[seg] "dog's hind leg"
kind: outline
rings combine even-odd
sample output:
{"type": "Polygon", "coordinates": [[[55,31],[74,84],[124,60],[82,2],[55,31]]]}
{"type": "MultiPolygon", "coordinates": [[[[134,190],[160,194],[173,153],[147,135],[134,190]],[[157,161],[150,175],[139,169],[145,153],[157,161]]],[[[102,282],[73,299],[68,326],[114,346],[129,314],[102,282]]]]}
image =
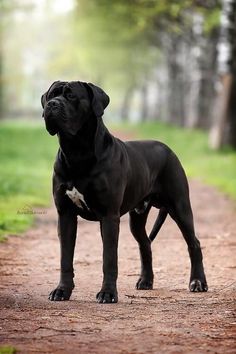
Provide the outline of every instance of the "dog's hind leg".
{"type": "Polygon", "coordinates": [[[199,240],[197,238],[195,235],[193,217],[190,202],[188,197],[182,199],[177,201],[173,209],[169,212],[171,216],[175,221],[179,227],[187,244],[191,263],[191,270],[189,287],[190,291],[197,292],[203,292],[208,290],[206,279],[203,266],[203,258],[199,240]]]}
{"type": "Polygon", "coordinates": [[[189,191],[188,182],[184,171],[178,159],[174,154],[170,154],[168,162],[162,176],[164,183],[163,182],[166,199],[166,207],[169,214],[177,224],[187,244],[191,263],[191,270],[189,286],[190,291],[202,292],[208,290],[203,264],[203,258],[200,243],[195,234],[193,216],[189,195],[189,191]]]}
{"type": "Polygon", "coordinates": [[[152,259],[151,242],[146,233],[145,227],[147,219],[148,214],[150,210],[150,205],[143,214],[139,214],[134,210],[130,212],[130,228],[133,235],[139,245],[141,264],[141,274],[139,279],[135,287],[140,290],[143,289],[153,289],[153,278],[152,259]]]}

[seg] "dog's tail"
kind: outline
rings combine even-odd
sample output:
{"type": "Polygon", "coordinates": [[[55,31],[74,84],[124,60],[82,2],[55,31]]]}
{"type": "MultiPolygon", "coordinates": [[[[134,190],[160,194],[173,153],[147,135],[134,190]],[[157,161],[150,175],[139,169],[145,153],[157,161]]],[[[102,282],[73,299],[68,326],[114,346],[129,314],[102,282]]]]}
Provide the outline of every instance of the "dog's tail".
{"type": "Polygon", "coordinates": [[[167,210],[165,208],[161,208],[159,211],[158,215],[153,227],[149,236],[150,241],[152,242],[154,240],[158,233],[166,218],[168,214],[167,210]]]}

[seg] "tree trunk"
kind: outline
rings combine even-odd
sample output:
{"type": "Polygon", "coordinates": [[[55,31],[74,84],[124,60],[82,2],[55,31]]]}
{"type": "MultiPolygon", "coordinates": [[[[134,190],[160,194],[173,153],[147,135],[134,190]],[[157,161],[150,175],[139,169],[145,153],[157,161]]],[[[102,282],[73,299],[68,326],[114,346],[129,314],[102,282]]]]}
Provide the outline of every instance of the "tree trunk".
{"type": "Polygon", "coordinates": [[[185,126],[190,128],[194,128],[198,125],[199,117],[199,106],[200,86],[202,75],[201,67],[200,63],[203,52],[202,48],[203,44],[203,16],[195,12],[192,16],[193,23],[192,30],[188,39],[189,44],[186,53],[187,58],[188,56],[187,67],[185,68],[186,76],[186,97],[185,101],[186,111],[186,117],[185,126]]]}
{"type": "Polygon", "coordinates": [[[120,114],[122,121],[128,121],[129,119],[130,113],[131,101],[133,97],[134,88],[130,86],[126,89],[123,100],[121,107],[120,114]]]}
{"type": "Polygon", "coordinates": [[[233,24],[232,39],[232,63],[231,63],[233,78],[232,83],[232,87],[229,105],[229,127],[230,125],[229,134],[229,141],[231,145],[235,148],[236,148],[236,39],[235,41],[236,35],[236,1],[234,1],[233,7],[233,11],[234,17],[232,20],[233,24]]]}
{"type": "Polygon", "coordinates": [[[155,109],[153,113],[153,118],[157,120],[157,119],[162,121],[164,122],[168,122],[169,120],[170,115],[169,111],[169,107],[167,103],[168,101],[168,76],[167,67],[165,63],[160,69],[158,73],[156,85],[157,85],[157,91],[156,98],[155,109]]]}
{"type": "Polygon", "coordinates": [[[192,29],[187,38],[185,54],[188,59],[186,63],[185,71],[186,75],[186,93],[185,97],[186,117],[185,126],[191,128],[209,129],[211,122],[211,117],[212,98],[214,95],[214,80],[216,68],[214,64],[216,60],[216,43],[218,39],[218,35],[217,31],[214,31],[210,34],[206,36],[203,29],[204,19],[202,14],[198,13],[192,13],[192,29]]]}
{"type": "Polygon", "coordinates": [[[215,103],[214,116],[214,123],[212,127],[210,132],[209,139],[210,147],[214,149],[219,149],[225,143],[226,139],[226,128],[228,120],[230,95],[231,95],[232,79],[232,74],[224,74],[221,79],[221,86],[217,95],[217,100],[215,103]]]}
{"type": "Polygon", "coordinates": [[[147,82],[145,81],[142,86],[141,89],[141,105],[140,120],[143,122],[147,120],[148,118],[148,91],[147,82]]]}
{"type": "Polygon", "coordinates": [[[229,104],[229,142],[235,149],[236,147],[236,75],[234,71],[234,76],[232,79],[232,86],[229,104]]]}
{"type": "Polygon", "coordinates": [[[183,69],[185,64],[183,60],[181,40],[179,36],[174,38],[174,35],[170,43],[169,52],[167,56],[168,62],[168,66],[169,96],[167,104],[169,105],[170,109],[170,116],[169,121],[178,125],[183,126],[185,118],[184,99],[185,98],[184,91],[184,71],[183,69]]]}
{"type": "Polygon", "coordinates": [[[230,136],[232,133],[228,134],[227,139],[226,138],[227,127],[229,127],[229,132],[235,126],[235,116],[230,119],[235,109],[236,102],[233,100],[234,96],[234,89],[235,85],[234,81],[235,73],[235,46],[236,24],[236,0],[224,0],[223,2],[220,37],[218,45],[218,71],[220,75],[220,80],[218,93],[215,104],[215,115],[212,127],[209,136],[209,145],[214,149],[218,149],[226,143],[230,143],[230,136]]]}
{"type": "Polygon", "coordinates": [[[203,39],[202,55],[199,62],[201,73],[201,77],[199,85],[200,87],[199,95],[198,114],[198,119],[196,123],[195,127],[207,130],[209,130],[211,126],[213,117],[212,112],[212,108],[215,104],[214,99],[216,93],[215,90],[215,81],[217,69],[216,64],[216,60],[217,56],[216,47],[219,36],[218,30],[214,30],[209,37],[203,39]],[[206,51],[209,54],[205,55],[206,51]]]}

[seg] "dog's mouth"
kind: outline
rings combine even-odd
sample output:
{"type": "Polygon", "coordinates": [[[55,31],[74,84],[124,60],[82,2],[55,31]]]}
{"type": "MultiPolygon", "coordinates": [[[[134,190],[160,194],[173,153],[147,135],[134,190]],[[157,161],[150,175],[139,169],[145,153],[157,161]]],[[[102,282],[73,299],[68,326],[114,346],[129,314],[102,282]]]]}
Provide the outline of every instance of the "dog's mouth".
{"type": "Polygon", "coordinates": [[[48,130],[49,134],[53,136],[57,134],[58,132],[56,129],[48,128],[47,127],[47,132],[48,130]]]}
{"type": "Polygon", "coordinates": [[[48,117],[44,117],[46,129],[49,133],[49,134],[53,136],[58,133],[58,128],[56,124],[55,123],[55,122],[52,117],[46,116],[48,117]]]}

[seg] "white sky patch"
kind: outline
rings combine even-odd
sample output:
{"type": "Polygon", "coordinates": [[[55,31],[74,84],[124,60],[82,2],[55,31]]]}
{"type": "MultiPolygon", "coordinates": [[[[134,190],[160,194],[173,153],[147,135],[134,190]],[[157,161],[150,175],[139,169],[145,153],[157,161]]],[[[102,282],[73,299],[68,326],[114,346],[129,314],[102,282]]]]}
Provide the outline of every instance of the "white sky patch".
{"type": "Polygon", "coordinates": [[[67,12],[73,9],[74,7],[74,0],[55,0],[53,1],[52,2],[52,8],[55,13],[62,13],[67,12]]]}
{"type": "Polygon", "coordinates": [[[36,6],[36,12],[38,12],[40,13],[45,10],[46,7],[47,9],[47,6],[51,9],[54,14],[60,14],[68,12],[72,10],[73,9],[75,5],[74,0],[33,0],[33,1],[36,6]]]}
{"type": "Polygon", "coordinates": [[[52,15],[56,15],[65,14],[70,11],[74,9],[75,5],[75,0],[30,0],[32,1],[25,0],[23,5],[29,5],[29,10],[28,10],[23,7],[18,9],[14,12],[13,13],[13,18],[18,22],[23,22],[27,19],[29,15],[36,20],[43,18],[51,13],[52,15]],[[33,5],[31,10],[30,6],[31,5],[31,3],[33,5]]]}

